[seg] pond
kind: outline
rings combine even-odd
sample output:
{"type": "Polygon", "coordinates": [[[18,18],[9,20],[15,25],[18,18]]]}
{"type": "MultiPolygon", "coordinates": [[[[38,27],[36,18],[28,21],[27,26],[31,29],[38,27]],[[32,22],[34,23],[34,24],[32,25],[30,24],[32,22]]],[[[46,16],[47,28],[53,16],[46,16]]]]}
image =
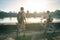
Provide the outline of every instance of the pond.
{"type": "MultiPolygon", "coordinates": [[[[34,18],[32,17],[30,18],[26,18],[26,23],[43,23],[43,22],[47,20],[45,19],[43,19],[39,17],[34,18]]],[[[10,17],[12,18],[7,17],[6,18],[0,19],[0,23],[17,23],[17,18],[15,17],[10,17]]],[[[54,18],[53,17],[53,22],[60,22],[60,19],[54,18]]]]}

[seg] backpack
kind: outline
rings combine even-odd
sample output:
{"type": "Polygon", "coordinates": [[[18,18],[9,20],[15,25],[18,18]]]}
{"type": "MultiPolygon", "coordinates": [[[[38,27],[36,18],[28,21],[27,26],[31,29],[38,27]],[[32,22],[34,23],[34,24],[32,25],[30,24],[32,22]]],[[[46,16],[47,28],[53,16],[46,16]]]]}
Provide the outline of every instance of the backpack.
{"type": "Polygon", "coordinates": [[[53,20],[53,19],[50,14],[49,17],[47,20],[48,22],[52,22],[53,20]]]}
{"type": "Polygon", "coordinates": [[[21,23],[23,19],[22,17],[22,13],[19,12],[17,15],[17,19],[19,23],[21,23]]]}

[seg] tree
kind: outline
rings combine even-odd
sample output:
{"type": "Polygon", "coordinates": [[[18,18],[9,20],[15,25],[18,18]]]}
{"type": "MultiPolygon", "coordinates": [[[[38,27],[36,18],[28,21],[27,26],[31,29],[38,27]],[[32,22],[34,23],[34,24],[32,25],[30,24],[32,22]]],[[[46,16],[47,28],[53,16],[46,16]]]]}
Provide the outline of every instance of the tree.
{"type": "Polygon", "coordinates": [[[56,10],[54,13],[54,15],[56,18],[60,18],[60,10],[56,10]]]}

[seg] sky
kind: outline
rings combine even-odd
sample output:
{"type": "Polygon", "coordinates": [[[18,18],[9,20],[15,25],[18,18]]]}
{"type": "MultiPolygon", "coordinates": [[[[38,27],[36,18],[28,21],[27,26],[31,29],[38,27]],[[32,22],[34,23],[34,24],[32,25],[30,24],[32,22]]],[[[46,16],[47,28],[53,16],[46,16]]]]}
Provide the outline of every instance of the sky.
{"type": "Polygon", "coordinates": [[[41,12],[49,10],[50,11],[54,11],[58,9],[59,11],[60,7],[60,0],[0,0],[0,10],[8,12],[10,11],[15,12],[13,11],[18,12],[20,9],[20,7],[24,7],[25,10],[24,11],[30,10],[28,11],[32,12],[37,11],[37,12],[41,12]]]}

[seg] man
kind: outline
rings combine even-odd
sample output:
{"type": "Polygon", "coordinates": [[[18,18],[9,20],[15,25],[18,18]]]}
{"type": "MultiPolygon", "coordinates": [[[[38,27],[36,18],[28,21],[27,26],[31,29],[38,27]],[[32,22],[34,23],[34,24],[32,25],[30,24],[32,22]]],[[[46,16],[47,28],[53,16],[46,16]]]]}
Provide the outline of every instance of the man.
{"type": "Polygon", "coordinates": [[[52,16],[50,15],[50,11],[47,11],[47,23],[54,21],[53,20],[52,16]]]}
{"type": "Polygon", "coordinates": [[[22,29],[20,31],[25,29],[25,25],[24,21],[26,17],[24,10],[23,6],[22,8],[21,6],[20,11],[17,16],[18,23],[19,27],[19,29],[22,29]]]}
{"type": "Polygon", "coordinates": [[[50,25],[50,24],[53,20],[52,16],[50,15],[50,11],[47,11],[46,16],[46,20],[47,20],[46,24],[49,25],[50,25]]]}
{"type": "Polygon", "coordinates": [[[46,34],[47,40],[53,40],[51,33],[46,33],[46,32],[51,31],[51,32],[54,31],[54,28],[51,24],[51,23],[53,20],[52,16],[50,15],[50,11],[46,11],[48,12],[46,13],[44,18],[46,18],[46,21],[45,26],[46,24],[45,28],[45,32],[46,34]]]}
{"type": "Polygon", "coordinates": [[[20,11],[19,13],[18,11],[17,18],[18,23],[17,28],[17,33],[16,40],[20,39],[19,38],[19,33],[25,30],[25,25],[24,21],[26,17],[24,10],[23,6],[22,8],[21,6],[20,11]]]}
{"type": "Polygon", "coordinates": [[[43,19],[45,19],[44,24],[47,24],[52,22],[53,20],[52,16],[50,15],[50,11],[48,11],[44,14],[43,19]]]}

